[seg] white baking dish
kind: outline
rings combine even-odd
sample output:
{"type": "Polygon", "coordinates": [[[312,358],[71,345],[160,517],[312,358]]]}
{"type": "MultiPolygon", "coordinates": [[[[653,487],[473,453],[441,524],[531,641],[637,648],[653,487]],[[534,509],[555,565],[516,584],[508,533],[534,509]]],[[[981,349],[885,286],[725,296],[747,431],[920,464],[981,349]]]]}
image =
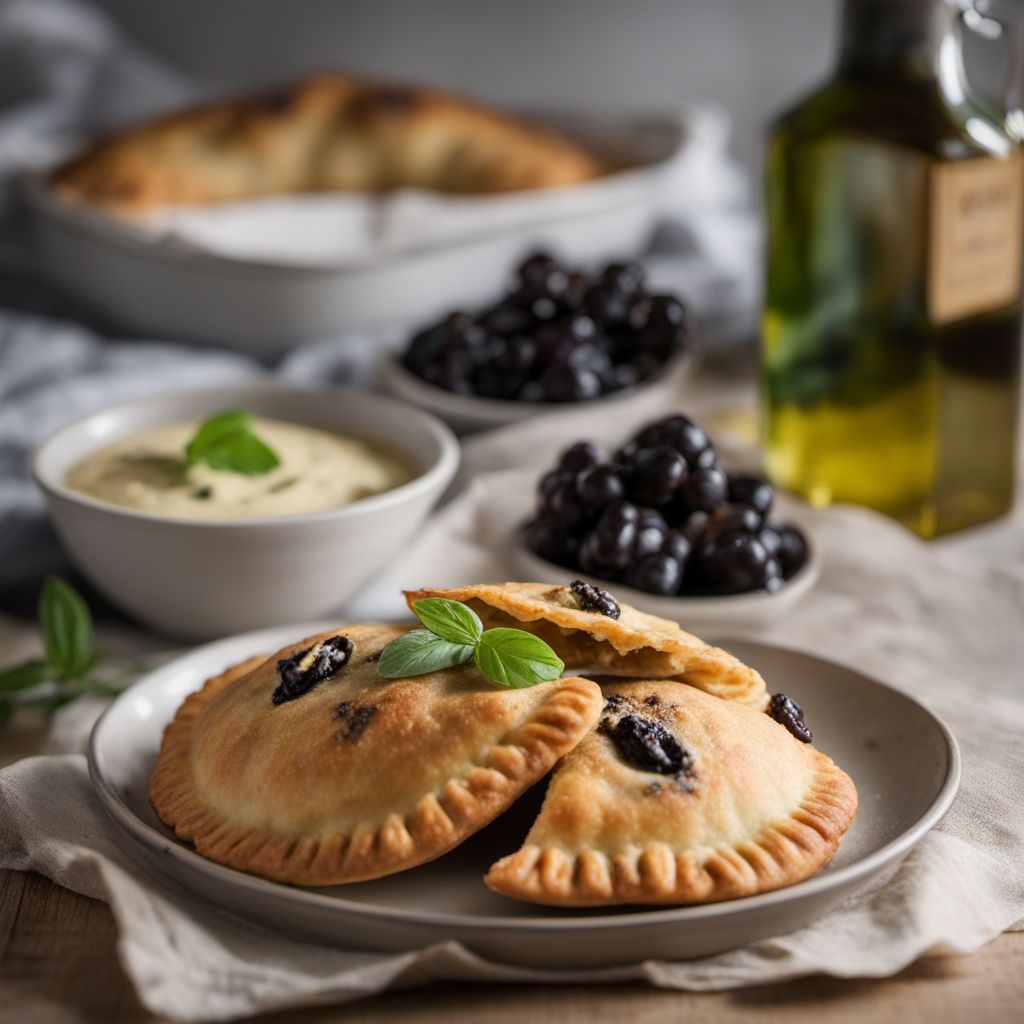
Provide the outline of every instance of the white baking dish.
{"type": "Polygon", "coordinates": [[[473,211],[459,208],[434,243],[423,243],[423,232],[406,250],[394,244],[361,257],[332,262],[314,254],[304,260],[300,245],[282,229],[281,258],[268,259],[265,236],[258,257],[244,257],[223,247],[218,251],[115,219],[57,200],[40,174],[26,180],[26,195],[45,267],[61,286],[90,303],[126,329],[146,335],[228,346],[268,358],[301,341],[356,329],[403,326],[436,317],[450,309],[494,297],[505,288],[511,267],[526,251],[542,244],[569,261],[588,264],[634,253],[644,244],[682,174],[689,179],[694,124],[683,116],[652,118],[547,118],[623,169],[579,186],[523,196],[463,200],[479,206],[486,229],[475,232],[473,211]]]}

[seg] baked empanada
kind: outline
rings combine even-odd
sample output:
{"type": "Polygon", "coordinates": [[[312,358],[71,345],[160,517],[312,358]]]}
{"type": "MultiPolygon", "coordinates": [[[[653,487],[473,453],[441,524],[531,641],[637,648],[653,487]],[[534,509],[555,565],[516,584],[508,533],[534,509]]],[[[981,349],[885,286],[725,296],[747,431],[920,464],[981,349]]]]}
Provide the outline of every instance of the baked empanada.
{"type": "Polygon", "coordinates": [[[599,726],[562,760],[552,777],[542,808],[521,850],[496,862],[484,879],[498,893],[531,902],[565,906],[707,902],[750,895],[795,883],[815,873],[832,857],[857,808],[854,782],[827,757],[799,740],[765,713],[706,694],[676,681],[635,681],[605,685],[606,705],[599,726]]]}
{"type": "Polygon", "coordinates": [[[283,194],[353,190],[376,193],[402,188],[424,188],[448,193],[483,194],[565,186],[593,179],[602,172],[598,159],[560,133],[431,89],[386,85],[339,74],[319,74],[273,94],[208,103],[102,138],[56,170],[51,180],[59,196],[130,219],[175,206],[200,206],[283,194]]]}
{"type": "Polygon", "coordinates": [[[588,608],[601,606],[580,596],[597,589],[586,584],[558,586],[539,583],[481,584],[447,589],[427,588],[404,592],[410,607],[421,597],[442,597],[466,603],[479,615],[485,628],[509,625],[532,632],[544,639],[572,671],[637,678],[678,679],[718,696],[764,708],[768,699],[765,684],[759,673],[725,651],[715,648],[681,629],[677,623],[638,611],[628,604],[613,602],[620,612],[617,618],[588,608]]]}
{"type": "Polygon", "coordinates": [[[251,659],[213,679],[185,700],[166,730],[151,780],[150,797],[159,817],[202,855],[225,865],[284,882],[321,885],[360,881],[410,868],[443,854],[493,819],[542,776],[595,725],[604,702],[598,685],[582,678],[563,678],[524,689],[498,689],[469,664],[427,675],[393,681],[380,678],[374,663],[385,645],[404,630],[386,626],[349,626],[296,643],[267,659],[251,659]]]}

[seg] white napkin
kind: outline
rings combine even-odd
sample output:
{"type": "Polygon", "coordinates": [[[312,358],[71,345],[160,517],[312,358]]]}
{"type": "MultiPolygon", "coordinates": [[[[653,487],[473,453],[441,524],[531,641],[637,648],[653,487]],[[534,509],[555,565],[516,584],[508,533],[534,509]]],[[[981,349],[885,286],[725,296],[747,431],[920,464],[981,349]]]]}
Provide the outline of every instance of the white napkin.
{"type": "MultiPolygon", "coordinates": [[[[547,972],[485,962],[454,942],[409,954],[363,953],[296,941],[230,917],[166,879],[120,846],[92,792],[81,755],[34,758],[0,771],[0,866],[36,870],[70,888],[109,901],[118,923],[120,956],[146,1007],[181,1021],[227,1020],[283,1007],[349,1001],[386,989],[443,978],[535,982],[645,980],[660,986],[694,990],[735,988],[816,973],[870,977],[892,975],[928,951],[969,952],[1024,917],[1024,808],[1018,794],[1024,771],[1024,705],[1018,696],[1024,652],[1024,571],[922,544],[900,528],[865,511],[839,508],[801,514],[826,555],[821,584],[791,620],[761,635],[851,664],[914,693],[946,718],[960,741],[964,762],[961,794],[944,821],[889,875],[800,931],[704,960],[684,963],[636,963],[613,969],[547,972]]],[[[533,470],[497,469],[481,475],[431,522],[417,543],[351,611],[359,617],[393,616],[401,609],[400,586],[506,578],[510,571],[498,554],[534,480],[533,470]]],[[[558,429],[546,418],[468,443],[469,467],[502,466],[516,449],[539,462],[568,437],[580,414],[568,414],[558,429]]],[[[627,424],[605,426],[607,436],[622,436],[627,424]]]]}

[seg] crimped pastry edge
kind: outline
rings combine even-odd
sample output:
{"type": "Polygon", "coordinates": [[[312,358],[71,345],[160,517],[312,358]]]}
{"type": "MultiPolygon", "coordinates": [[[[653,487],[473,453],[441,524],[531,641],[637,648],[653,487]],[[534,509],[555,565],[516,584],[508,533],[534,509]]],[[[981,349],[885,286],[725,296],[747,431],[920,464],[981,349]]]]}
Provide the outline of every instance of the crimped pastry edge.
{"type": "Polygon", "coordinates": [[[813,783],[805,797],[789,817],[772,825],[738,847],[729,846],[712,850],[702,861],[693,851],[676,853],[665,843],[654,843],[630,855],[607,856],[595,850],[584,850],[572,857],[557,847],[527,846],[495,863],[483,878],[492,891],[526,902],[563,907],[606,906],[620,904],[674,904],[707,903],[749,896],[788,886],[810,877],[830,861],[856,812],[858,800],[852,779],[824,754],[815,750],[818,763],[813,783]]]}
{"type": "Polygon", "coordinates": [[[199,854],[218,863],[277,881],[300,885],[330,885],[363,881],[405,870],[441,856],[487,824],[540,778],[589,731],[598,718],[604,701],[597,683],[571,676],[541,704],[531,718],[514,729],[488,752],[487,764],[472,764],[461,777],[450,779],[441,791],[426,795],[407,815],[392,814],[382,825],[357,828],[351,835],[335,832],[319,837],[289,837],[237,827],[203,804],[192,785],[189,755],[193,722],[213,698],[267,659],[260,655],[232,666],[186,698],[166,728],[150,782],[150,801],[159,817],[180,839],[191,843],[199,854]]]}

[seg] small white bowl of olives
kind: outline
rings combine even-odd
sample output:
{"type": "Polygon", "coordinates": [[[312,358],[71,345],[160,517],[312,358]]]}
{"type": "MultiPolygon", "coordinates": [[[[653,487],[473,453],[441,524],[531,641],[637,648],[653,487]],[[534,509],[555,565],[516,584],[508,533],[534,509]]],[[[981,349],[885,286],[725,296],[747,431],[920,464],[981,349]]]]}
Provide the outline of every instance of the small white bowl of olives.
{"type": "Polygon", "coordinates": [[[640,609],[696,628],[753,627],[784,617],[814,587],[820,571],[820,555],[805,529],[772,518],[775,495],[770,485],[757,475],[725,471],[707,434],[690,418],[676,414],[648,424],[614,454],[606,454],[589,442],[580,441],[565,450],[555,466],[540,478],[534,514],[519,527],[511,549],[520,577],[564,584],[567,574],[607,588],[640,609]]]}

